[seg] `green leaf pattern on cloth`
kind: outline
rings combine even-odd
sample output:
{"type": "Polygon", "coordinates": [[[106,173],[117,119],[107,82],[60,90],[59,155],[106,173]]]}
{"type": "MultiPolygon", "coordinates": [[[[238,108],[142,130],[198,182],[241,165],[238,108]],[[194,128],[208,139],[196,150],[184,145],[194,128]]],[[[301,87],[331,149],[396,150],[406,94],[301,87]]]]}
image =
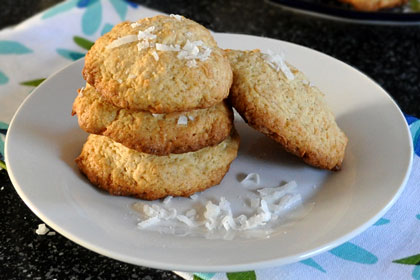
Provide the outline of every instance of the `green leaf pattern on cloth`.
{"type": "Polygon", "coordinates": [[[230,280],[256,280],[256,275],[255,271],[248,271],[244,272],[228,273],[226,273],[227,278],[230,280]]]}
{"type": "Polygon", "coordinates": [[[77,45],[86,50],[88,50],[93,46],[94,42],[90,41],[89,40],[79,36],[75,36],[74,35],[73,40],[77,45]]]}
{"type": "Polygon", "coordinates": [[[420,254],[416,254],[418,255],[415,255],[400,259],[392,261],[395,263],[410,265],[420,265],[420,254]]]}
{"type": "Polygon", "coordinates": [[[19,84],[26,86],[30,86],[35,87],[42,83],[46,78],[40,78],[38,79],[30,80],[22,82],[19,84]]]}

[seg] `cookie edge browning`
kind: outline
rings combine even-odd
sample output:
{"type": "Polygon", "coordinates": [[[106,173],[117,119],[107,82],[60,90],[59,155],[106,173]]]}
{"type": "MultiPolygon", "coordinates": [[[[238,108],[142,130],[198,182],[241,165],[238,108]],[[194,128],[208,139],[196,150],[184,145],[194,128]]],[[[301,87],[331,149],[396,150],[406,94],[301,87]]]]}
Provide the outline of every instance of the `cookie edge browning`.
{"type": "MultiPolygon", "coordinates": [[[[231,89],[231,94],[229,95],[229,99],[233,106],[245,121],[249,125],[258,131],[278,142],[285,150],[301,158],[306,163],[312,166],[333,171],[337,171],[341,170],[348,141],[347,137],[341,129],[337,126],[342,135],[344,142],[343,149],[340,149],[340,153],[332,157],[324,153],[319,153],[301,148],[297,145],[287,140],[283,133],[285,130],[282,124],[286,122],[284,119],[279,121],[279,117],[271,118],[265,112],[255,106],[255,103],[247,99],[250,98],[244,98],[247,94],[243,92],[239,93],[235,93],[235,71],[233,66],[234,80],[231,89]]],[[[225,49],[225,53],[234,52],[238,50],[225,49]]],[[[247,52],[260,53],[259,49],[247,52]]]]}
{"type": "MultiPolygon", "coordinates": [[[[167,196],[172,196],[189,197],[195,193],[200,192],[217,185],[221,182],[230,168],[230,166],[237,156],[239,148],[239,135],[234,128],[231,133],[232,141],[231,148],[233,152],[225,166],[212,170],[210,176],[204,178],[208,181],[200,180],[199,185],[194,188],[190,188],[189,190],[179,190],[176,192],[168,193],[165,187],[160,193],[152,192],[148,192],[147,189],[139,193],[129,184],[119,184],[114,181],[111,176],[104,176],[103,169],[98,169],[103,172],[99,174],[84,164],[86,159],[83,154],[83,150],[87,142],[85,143],[81,153],[75,160],[76,164],[83,175],[87,177],[90,182],[100,189],[112,195],[119,196],[127,196],[147,200],[154,200],[161,199],[167,196]]],[[[98,136],[102,138],[107,136],[98,136]]]]}
{"type": "MultiPolygon", "coordinates": [[[[233,126],[233,111],[227,100],[215,105],[222,108],[212,112],[204,111],[200,112],[207,115],[205,117],[212,114],[217,118],[209,123],[205,123],[206,127],[202,131],[198,130],[196,133],[197,137],[185,139],[184,133],[180,131],[172,137],[165,136],[165,141],[161,142],[155,137],[149,137],[131,126],[125,131],[115,129],[122,125],[120,122],[116,128],[114,126],[120,119],[122,110],[131,117],[138,112],[130,111],[126,109],[117,108],[113,105],[106,102],[95,99],[95,103],[90,103],[84,102],[82,98],[93,98],[83,96],[79,93],[84,92],[79,88],[78,95],[73,103],[72,112],[72,116],[77,115],[79,126],[85,131],[89,133],[106,136],[117,142],[122,144],[129,148],[140,152],[162,156],[172,154],[178,154],[196,151],[209,146],[215,146],[224,140],[229,136],[233,126]],[[98,110],[100,109],[106,111],[115,117],[110,119],[102,118],[98,121],[89,121],[85,115],[87,110],[98,110]]],[[[84,89],[85,95],[87,90],[96,90],[88,86],[84,89]]],[[[147,112],[139,112],[140,113],[151,114],[147,112]]],[[[212,109],[207,107],[205,110],[212,109]]]]}

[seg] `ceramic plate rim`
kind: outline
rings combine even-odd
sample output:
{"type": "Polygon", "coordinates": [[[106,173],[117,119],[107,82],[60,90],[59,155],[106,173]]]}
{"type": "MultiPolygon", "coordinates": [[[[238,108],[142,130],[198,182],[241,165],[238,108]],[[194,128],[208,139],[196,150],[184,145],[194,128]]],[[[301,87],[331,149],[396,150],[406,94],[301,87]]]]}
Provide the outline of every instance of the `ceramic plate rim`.
{"type": "MultiPolygon", "coordinates": [[[[12,166],[9,160],[9,154],[12,144],[8,141],[9,137],[9,132],[6,136],[5,157],[9,175],[12,182],[18,194],[28,207],[42,220],[55,230],[67,238],[84,247],[98,253],[114,259],[133,264],[146,266],[161,269],[189,271],[224,272],[266,268],[274,266],[286,264],[299,261],[313,256],[328,250],[339,245],[361,233],[375,222],[391,207],[401,194],[407,182],[411,169],[413,157],[412,141],[408,141],[411,156],[410,157],[403,177],[391,200],[385,206],[372,217],[365,221],[348,233],[325,244],[304,252],[294,255],[277,259],[257,261],[251,263],[223,265],[214,265],[210,266],[206,265],[174,265],[157,261],[127,257],[119,252],[112,252],[103,247],[92,244],[72,233],[62,229],[60,225],[56,223],[48,217],[48,213],[42,213],[38,208],[36,204],[27,197],[23,188],[19,185],[12,166]]],[[[368,77],[347,64],[320,52],[296,44],[268,38],[263,38],[267,40],[281,41],[284,44],[288,44],[298,48],[304,48],[313,52],[318,55],[322,55],[341,63],[343,67],[348,67],[356,71],[367,78],[378,87],[393,104],[403,119],[404,117],[394,100],[378,85],[368,77]]],[[[36,91],[43,89],[42,85],[28,96],[20,106],[12,120],[9,129],[13,129],[16,117],[27,102],[32,98],[36,98],[36,91]]],[[[220,33],[216,35],[220,38],[226,36],[229,38],[235,38],[245,37],[253,39],[261,39],[261,37],[238,34],[220,33]]],[[[61,69],[49,77],[48,80],[53,78],[65,69],[73,67],[84,59],[83,58],[61,69]]],[[[404,121],[406,130],[409,134],[409,129],[408,124],[404,121]]]]}

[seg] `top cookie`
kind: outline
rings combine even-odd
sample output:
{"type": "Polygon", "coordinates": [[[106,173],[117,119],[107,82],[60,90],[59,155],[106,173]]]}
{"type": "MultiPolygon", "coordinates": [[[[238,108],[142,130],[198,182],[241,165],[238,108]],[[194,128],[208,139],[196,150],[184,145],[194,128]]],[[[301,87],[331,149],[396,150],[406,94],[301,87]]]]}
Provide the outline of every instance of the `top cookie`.
{"type": "Polygon", "coordinates": [[[333,170],[339,170],[343,160],[347,143],[347,138],[337,125],[333,114],[325,102],[323,93],[317,88],[311,85],[303,74],[295,68],[284,61],[281,56],[272,54],[262,54],[259,50],[249,51],[241,51],[227,50],[226,54],[230,61],[233,72],[233,81],[230,98],[233,106],[250,125],[277,141],[288,151],[302,158],[306,163],[318,167],[333,170]]]}
{"type": "Polygon", "coordinates": [[[180,16],[158,16],[142,19],[134,23],[124,22],[117,25],[109,32],[97,40],[86,56],[83,75],[87,82],[96,88],[106,100],[118,107],[127,109],[149,111],[153,113],[170,113],[210,107],[220,102],[228,96],[232,78],[232,72],[228,61],[208,30],[204,27],[193,21],[180,16]]]}

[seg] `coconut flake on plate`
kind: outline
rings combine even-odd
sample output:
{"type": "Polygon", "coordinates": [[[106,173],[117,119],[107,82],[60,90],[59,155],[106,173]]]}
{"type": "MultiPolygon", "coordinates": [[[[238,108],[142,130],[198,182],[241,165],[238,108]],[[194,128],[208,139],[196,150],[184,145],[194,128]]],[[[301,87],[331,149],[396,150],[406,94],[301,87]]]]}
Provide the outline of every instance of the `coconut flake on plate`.
{"type": "Polygon", "coordinates": [[[249,173],[244,179],[240,181],[241,184],[246,185],[259,185],[260,183],[260,177],[258,173],[249,173]]]}
{"type": "Polygon", "coordinates": [[[242,213],[235,217],[229,201],[225,197],[221,197],[219,201],[215,203],[209,200],[190,209],[179,211],[174,208],[168,208],[166,206],[171,198],[165,198],[161,205],[157,204],[136,203],[133,208],[142,214],[143,218],[138,224],[138,228],[167,233],[176,232],[186,235],[194,234],[203,236],[210,239],[218,238],[233,239],[240,231],[242,236],[264,238],[273,231],[273,227],[277,224],[279,219],[287,210],[296,205],[301,201],[301,195],[296,193],[297,182],[292,181],[282,186],[270,188],[263,188],[253,191],[254,196],[250,200],[250,206],[251,213],[245,214],[242,213]]]}
{"type": "Polygon", "coordinates": [[[198,196],[197,194],[194,194],[189,197],[189,198],[193,200],[195,200],[199,197],[198,196]]]}
{"type": "Polygon", "coordinates": [[[112,49],[129,43],[137,41],[137,35],[128,35],[121,37],[113,41],[108,45],[107,44],[106,49],[112,49]]]}
{"type": "Polygon", "coordinates": [[[170,196],[168,196],[163,200],[163,204],[167,205],[172,199],[174,197],[170,196]]]}
{"type": "Polygon", "coordinates": [[[35,232],[36,232],[36,234],[40,235],[44,235],[48,233],[49,231],[49,230],[45,224],[46,223],[42,223],[38,225],[38,227],[35,232]]]}
{"type": "Polygon", "coordinates": [[[281,70],[288,80],[293,80],[294,76],[290,69],[287,65],[284,59],[285,56],[284,53],[274,53],[270,50],[267,50],[266,52],[262,54],[263,59],[274,69],[278,72],[279,71],[281,70]]]}

